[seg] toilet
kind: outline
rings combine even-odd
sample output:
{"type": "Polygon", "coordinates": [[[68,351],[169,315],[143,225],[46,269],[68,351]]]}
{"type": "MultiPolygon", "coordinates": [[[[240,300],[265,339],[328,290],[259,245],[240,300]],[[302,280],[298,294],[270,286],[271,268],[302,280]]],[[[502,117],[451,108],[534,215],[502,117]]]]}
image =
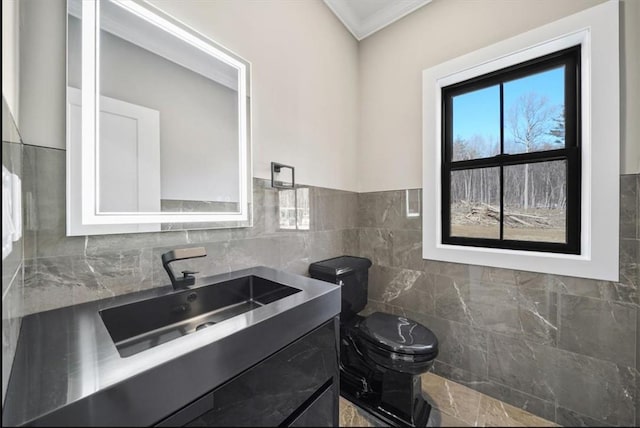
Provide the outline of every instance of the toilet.
{"type": "Polygon", "coordinates": [[[438,353],[438,341],[434,333],[426,327],[411,319],[382,312],[375,312],[368,316],[357,315],[366,307],[368,291],[368,270],[372,264],[369,259],[350,256],[342,256],[310,264],[309,271],[310,277],[342,285],[342,301],[340,319],[340,392],[345,398],[391,425],[426,426],[431,408],[422,396],[420,375],[429,370],[438,353]]]}

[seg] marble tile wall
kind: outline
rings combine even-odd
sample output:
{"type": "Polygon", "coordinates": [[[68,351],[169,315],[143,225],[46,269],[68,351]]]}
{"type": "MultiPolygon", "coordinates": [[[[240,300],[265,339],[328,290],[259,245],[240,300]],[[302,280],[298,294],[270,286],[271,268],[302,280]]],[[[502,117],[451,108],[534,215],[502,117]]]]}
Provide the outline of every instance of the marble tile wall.
{"type": "Polygon", "coordinates": [[[278,190],[271,188],[268,180],[254,179],[254,228],[186,230],[149,233],[71,237],[65,236],[65,151],[25,145],[24,154],[26,212],[24,314],[32,313],[169,284],[168,276],[161,266],[160,255],[170,249],[191,246],[204,246],[209,257],[174,263],[174,269],[179,271],[187,268],[198,271],[200,275],[210,275],[258,265],[264,265],[306,275],[309,263],[349,252],[356,246],[357,193],[314,187],[310,187],[311,226],[307,231],[279,230],[278,190]]]}
{"type": "MultiPolygon", "coordinates": [[[[2,403],[4,404],[5,393],[9,378],[11,367],[15,353],[20,326],[23,301],[22,295],[23,287],[23,238],[13,243],[11,253],[2,260],[2,403]]],[[[22,144],[16,127],[3,97],[2,112],[2,163],[10,172],[23,178],[22,169],[22,144]]]]}
{"type": "Polygon", "coordinates": [[[370,258],[374,264],[370,271],[368,311],[381,310],[406,315],[423,323],[436,333],[440,341],[440,352],[433,370],[438,374],[562,425],[640,425],[638,398],[640,394],[640,324],[638,288],[640,284],[640,175],[622,175],[621,179],[620,248],[620,283],[598,281],[512,270],[423,260],[421,256],[422,246],[421,217],[406,217],[406,191],[362,193],[358,195],[358,255],[370,258]]]}
{"type": "MultiPolygon", "coordinates": [[[[25,221],[24,242],[24,287],[13,285],[19,303],[12,306],[14,313],[27,314],[167,284],[168,280],[159,262],[161,252],[184,246],[205,246],[210,257],[183,262],[176,269],[192,268],[205,276],[261,264],[305,275],[311,262],[347,253],[372,258],[369,310],[380,309],[413,317],[433,329],[441,340],[441,349],[434,372],[562,425],[636,425],[640,358],[640,318],[638,314],[640,179],[638,175],[621,176],[621,282],[596,281],[502,269],[422,260],[421,253],[421,217],[406,217],[406,191],[357,193],[310,187],[311,226],[308,232],[278,229],[278,194],[266,180],[254,179],[255,227],[79,237],[65,237],[65,151],[25,145],[23,151],[25,221]]],[[[5,299],[9,296],[3,283],[3,357],[14,341],[5,331],[5,299]]],[[[11,331],[18,335],[15,321],[11,331]]]]}

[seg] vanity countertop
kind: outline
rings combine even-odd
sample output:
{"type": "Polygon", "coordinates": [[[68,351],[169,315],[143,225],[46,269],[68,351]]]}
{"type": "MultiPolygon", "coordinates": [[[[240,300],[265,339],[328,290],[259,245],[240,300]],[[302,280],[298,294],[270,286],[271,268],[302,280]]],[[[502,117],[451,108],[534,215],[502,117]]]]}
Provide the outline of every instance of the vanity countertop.
{"type": "Polygon", "coordinates": [[[240,373],[337,315],[340,311],[340,286],[264,267],[257,267],[199,279],[193,289],[249,275],[253,275],[302,290],[280,300],[221,322],[210,327],[125,358],[120,356],[98,312],[103,309],[172,293],[172,287],[163,287],[30,315],[23,319],[19,341],[3,410],[3,425],[40,424],[56,425],[72,423],[79,426],[92,425],[154,425],[167,415],[167,409],[179,409],[240,373]]]}

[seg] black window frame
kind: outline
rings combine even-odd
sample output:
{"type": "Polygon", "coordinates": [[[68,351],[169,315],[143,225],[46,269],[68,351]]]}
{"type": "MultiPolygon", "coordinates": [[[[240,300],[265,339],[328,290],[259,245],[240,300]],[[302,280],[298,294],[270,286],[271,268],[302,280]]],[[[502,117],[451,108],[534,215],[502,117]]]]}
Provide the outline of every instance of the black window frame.
{"type": "Polygon", "coordinates": [[[578,45],[442,88],[442,118],[441,194],[442,243],[455,245],[557,253],[580,254],[581,216],[581,110],[581,46],[578,45]],[[565,243],[504,239],[504,167],[558,160],[566,161],[566,236],[565,243]],[[565,147],[559,149],[513,154],[504,154],[504,84],[510,81],[552,69],[565,65],[564,81],[565,95],[565,147]],[[451,236],[451,171],[467,170],[499,166],[500,184],[500,239],[451,236]],[[453,97],[499,84],[500,94],[500,153],[492,157],[453,161],[453,97]]]}

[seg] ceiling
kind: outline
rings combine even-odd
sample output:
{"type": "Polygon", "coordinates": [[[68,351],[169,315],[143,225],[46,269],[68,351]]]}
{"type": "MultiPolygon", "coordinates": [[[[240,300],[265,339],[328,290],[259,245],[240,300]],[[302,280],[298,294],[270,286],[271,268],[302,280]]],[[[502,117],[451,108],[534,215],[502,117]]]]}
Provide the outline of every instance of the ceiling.
{"type": "Polygon", "coordinates": [[[349,30],[357,40],[361,40],[432,1],[433,0],[323,0],[327,5],[349,30]]]}

